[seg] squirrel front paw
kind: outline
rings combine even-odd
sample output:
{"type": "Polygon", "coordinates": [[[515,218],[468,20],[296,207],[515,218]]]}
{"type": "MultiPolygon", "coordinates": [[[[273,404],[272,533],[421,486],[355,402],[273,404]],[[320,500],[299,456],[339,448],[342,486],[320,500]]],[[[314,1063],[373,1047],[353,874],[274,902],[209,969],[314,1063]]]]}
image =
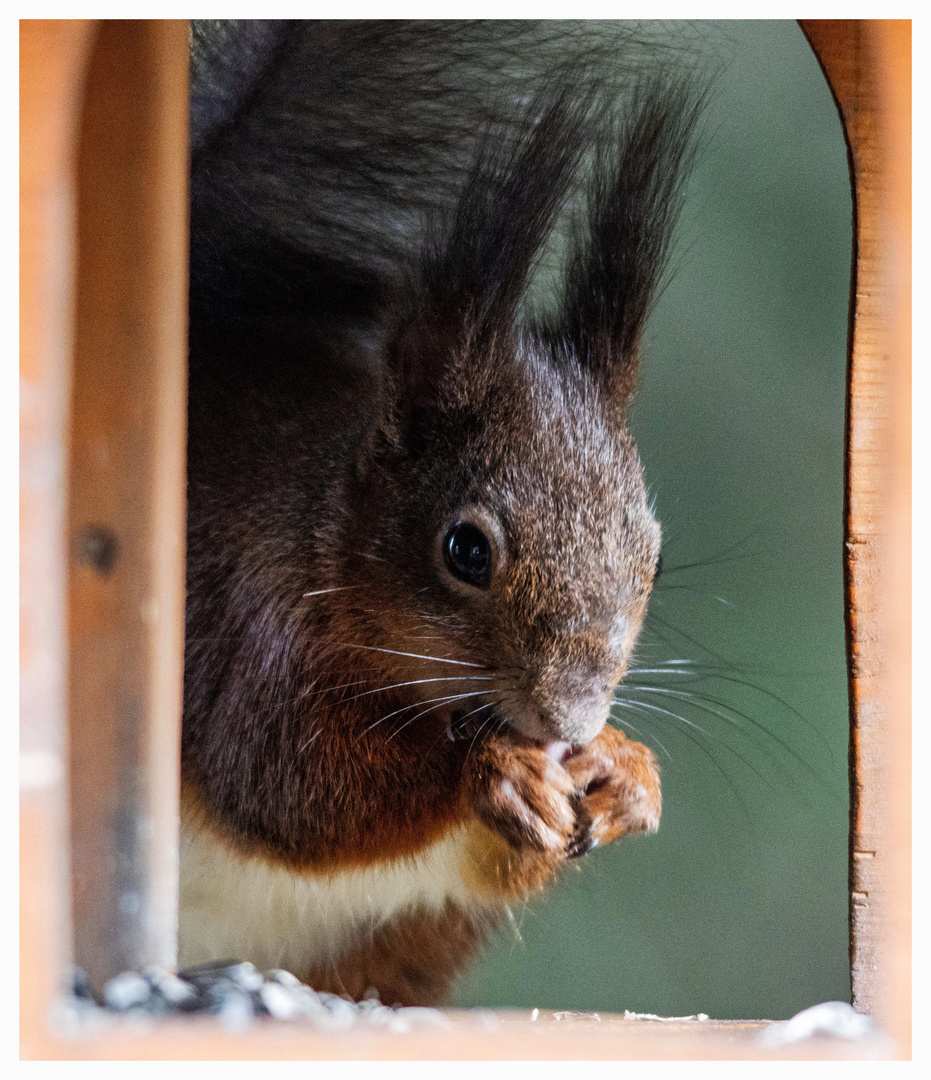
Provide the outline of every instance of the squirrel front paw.
{"type": "Polygon", "coordinates": [[[588,745],[565,762],[564,769],[573,780],[572,804],[576,820],[574,832],[566,851],[566,858],[576,858],[595,847],[627,834],[655,832],[658,828],[661,809],[661,794],[658,770],[651,751],[642,744],[628,739],[616,729],[605,727],[588,745]]]}
{"type": "Polygon", "coordinates": [[[505,839],[512,848],[573,858],[623,835],[657,831],[661,808],[659,774],[650,749],[607,726],[589,744],[560,763],[541,748],[501,734],[487,742],[473,760],[469,776],[469,794],[472,810],[487,827],[505,839]]]}
{"type": "Polygon", "coordinates": [[[577,816],[573,805],[578,785],[569,772],[537,746],[521,744],[505,735],[499,735],[485,743],[470,764],[468,776],[469,799],[472,810],[487,827],[502,837],[512,848],[556,855],[564,853],[574,838],[577,827],[577,816]]]}
{"type": "Polygon", "coordinates": [[[544,885],[567,861],[625,834],[657,830],[661,805],[658,771],[648,748],[607,727],[589,745],[560,762],[542,748],[502,733],[496,735],[466,759],[464,778],[468,813],[479,820],[480,828],[472,834],[467,856],[468,878],[477,895],[499,898],[527,895],[544,885]]]}

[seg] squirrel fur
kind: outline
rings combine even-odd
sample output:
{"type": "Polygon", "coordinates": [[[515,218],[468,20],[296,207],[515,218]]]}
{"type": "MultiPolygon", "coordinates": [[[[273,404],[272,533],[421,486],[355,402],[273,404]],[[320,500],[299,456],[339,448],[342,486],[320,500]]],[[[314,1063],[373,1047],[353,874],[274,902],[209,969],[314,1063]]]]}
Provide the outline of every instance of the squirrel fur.
{"type": "Polygon", "coordinates": [[[702,94],[634,29],[618,25],[608,44],[575,23],[233,21],[194,23],[192,42],[192,177],[187,640],[182,755],[183,823],[180,951],[182,964],[235,955],[267,967],[286,966],[316,987],[357,998],[373,987],[386,1003],[437,1004],[512,901],[538,890],[569,860],[622,835],[656,830],[660,812],[659,778],[650,750],[606,725],[612,697],[631,657],[658,565],[661,541],[626,420],[644,324],[662,278],[693,144],[702,94]],[[528,297],[553,236],[563,236],[557,299],[534,306],[528,297]]]}

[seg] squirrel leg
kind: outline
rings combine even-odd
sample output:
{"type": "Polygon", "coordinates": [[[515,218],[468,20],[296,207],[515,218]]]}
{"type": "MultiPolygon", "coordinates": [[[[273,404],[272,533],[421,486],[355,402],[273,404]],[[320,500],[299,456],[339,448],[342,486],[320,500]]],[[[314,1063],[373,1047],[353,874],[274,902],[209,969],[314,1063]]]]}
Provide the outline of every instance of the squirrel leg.
{"type": "Polygon", "coordinates": [[[451,902],[440,911],[417,908],[396,915],[373,931],[368,939],[337,960],[316,967],[304,976],[306,983],[315,989],[359,1000],[371,989],[376,990],[383,1005],[438,1006],[446,1004],[452,981],[484,944],[492,927],[492,919],[487,912],[469,912],[451,902]]]}

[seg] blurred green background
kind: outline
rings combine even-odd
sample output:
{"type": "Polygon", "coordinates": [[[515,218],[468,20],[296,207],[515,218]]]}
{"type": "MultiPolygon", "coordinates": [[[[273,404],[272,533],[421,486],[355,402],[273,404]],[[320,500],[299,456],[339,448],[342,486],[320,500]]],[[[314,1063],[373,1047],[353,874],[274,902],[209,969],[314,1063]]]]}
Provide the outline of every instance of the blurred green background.
{"type": "Polygon", "coordinates": [[[836,110],[814,57],[795,22],[748,21],[689,25],[690,41],[724,66],[709,112],[705,146],[688,191],[671,284],[662,296],[645,341],[643,379],[632,422],[664,532],[664,566],[635,668],[617,715],[656,751],[663,773],[664,811],[659,834],[620,842],[570,867],[556,886],[522,907],[456,989],[454,1004],[783,1018],[820,1000],[849,998],[847,939],[847,711],[841,562],[845,351],[851,243],[851,203],[844,144],[836,110]]]}

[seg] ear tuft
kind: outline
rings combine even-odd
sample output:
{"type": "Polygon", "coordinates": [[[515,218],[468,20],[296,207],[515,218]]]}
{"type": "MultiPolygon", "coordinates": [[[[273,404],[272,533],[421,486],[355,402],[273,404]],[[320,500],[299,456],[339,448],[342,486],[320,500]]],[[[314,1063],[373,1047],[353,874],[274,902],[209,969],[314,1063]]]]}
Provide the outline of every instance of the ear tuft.
{"type": "Polygon", "coordinates": [[[481,338],[511,330],[517,309],[543,243],[550,233],[580,161],[594,90],[579,77],[570,80],[564,73],[531,103],[517,129],[518,134],[504,130],[487,132],[453,215],[444,230],[436,230],[426,246],[421,265],[428,305],[451,306],[470,321],[472,332],[481,338]]]}
{"type": "Polygon", "coordinates": [[[626,402],[634,388],[638,348],[647,316],[664,282],[673,231],[682,206],[684,184],[696,152],[696,131],[706,92],[681,76],[675,81],[660,73],[636,85],[622,116],[597,139],[585,205],[585,221],[568,264],[565,298],[554,335],[568,343],[580,362],[608,384],[615,398],[626,402]]]}
{"type": "Polygon", "coordinates": [[[531,102],[519,123],[487,130],[453,211],[445,221],[430,221],[413,284],[414,305],[400,321],[388,358],[395,380],[399,407],[408,411],[410,420],[436,399],[443,380],[465,356],[480,357],[514,338],[517,312],[541,248],[553,228],[579,164],[594,97],[594,82],[581,67],[574,76],[561,71],[531,102]]]}

